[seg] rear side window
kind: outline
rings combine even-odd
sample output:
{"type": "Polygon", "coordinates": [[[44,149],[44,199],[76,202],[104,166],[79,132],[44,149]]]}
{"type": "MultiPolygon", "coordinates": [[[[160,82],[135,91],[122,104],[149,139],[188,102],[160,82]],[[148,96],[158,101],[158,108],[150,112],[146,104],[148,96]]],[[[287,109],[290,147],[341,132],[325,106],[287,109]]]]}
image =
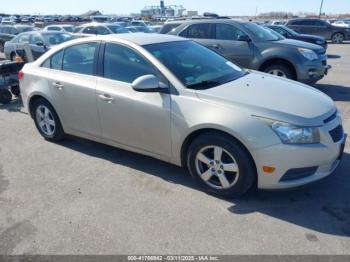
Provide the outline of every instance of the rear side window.
{"type": "Polygon", "coordinates": [[[129,48],[122,45],[106,43],[104,58],[104,77],[110,79],[128,83],[132,83],[135,79],[141,76],[151,74],[159,76],[158,72],[154,68],[146,59],[133,50],[129,48]]]}
{"type": "Polygon", "coordinates": [[[88,75],[94,75],[94,63],[95,53],[98,47],[98,43],[84,43],[86,44],[81,44],[66,48],[64,54],[62,66],[62,70],[65,71],[71,72],[88,75]]]}
{"type": "Polygon", "coordinates": [[[314,26],[326,26],[326,23],[322,21],[318,20],[314,20],[313,23],[314,26]]]}
{"type": "Polygon", "coordinates": [[[223,40],[230,40],[237,41],[240,36],[245,35],[243,32],[231,25],[227,24],[216,24],[216,39],[223,40]]]}
{"type": "Polygon", "coordinates": [[[63,53],[65,51],[61,50],[53,55],[42,64],[42,67],[49,68],[57,70],[61,70],[62,69],[62,65],[63,53]]]}
{"type": "Polygon", "coordinates": [[[61,28],[59,27],[49,27],[46,29],[53,31],[61,31],[61,28]]]}
{"type": "Polygon", "coordinates": [[[96,32],[96,28],[93,26],[88,26],[90,27],[86,27],[83,31],[84,34],[98,34],[96,32]]]}
{"type": "Polygon", "coordinates": [[[294,21],[290,24],[293,25],[307,26],[311,26],[312,25],[312,21],[308,20],[296,20],[298,21],[294,21]]]}
{"type": "Polygon", "coordinates": [[[208,39],[212,38],[212,33],[211,35],[212,29],[212,25],[203,23],[204,24],[195,24],[190,26],[184,31],[179,35],[181,36],[191,38],[204,39],[208,39]]]}
{"type": "Polygon", "coordinates": [[[30,35],[28,34],[22,34],[20,35],[19,35],[16,42],[19,43],[29,43],[30,35]]]}
{"type": "Polygon", "coordinates": [[[182,24],[180,23],[172,23],[170,24],[164,24],[160,31],[161,34],[166,34],[174,30],[179,26],[182,24]]]}
{"type": "Polygon", "coordinates": [[[102,26],[98,26],[97,28],[96,26],[96,34],[99,35],[105,35],[110,34],[110,31],[106,28],[102,26]]]}

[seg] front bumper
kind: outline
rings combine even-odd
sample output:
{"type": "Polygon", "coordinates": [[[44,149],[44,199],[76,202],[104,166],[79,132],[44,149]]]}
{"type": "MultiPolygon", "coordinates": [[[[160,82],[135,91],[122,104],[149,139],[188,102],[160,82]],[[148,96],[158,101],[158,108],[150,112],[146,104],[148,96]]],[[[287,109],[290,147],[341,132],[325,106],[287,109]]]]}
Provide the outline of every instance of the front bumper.
{"type": "Polygon", "coordinates": [[[282,143],[265,148],[257,150],[252,153],[256,163],[258,175],[258,188],[271,190],[276,189],[284,189],[298,187],[324,178],[333,173],[340,163],[347,137],[345,133],[338,142],[334,142],[329,132],[341,124],[339,121],[335,121],[320,128],[321,140],[321,144],[305,145],[288,145],[282,143]],[[273,173],[265,173],[262,166],[271,166],[276,168],[273,173]],[[299,170],[304,173],[297,173],[296,170],[299,170]],[[295,174],[295,180],[291,175],[295,174]],[[309,170],[309,173],[304,171],[309,170]]]}
{"type": "Polygon", "coordinates": [[[320,80],[325,76],[326,76],[331,68],[331,67],[327,62],[327,56],[325,55],[320,55],[318,59],[313,61],[306,60],[297,69],[298,81],[308,84],[312,84],[315,83],[320,80]]]}

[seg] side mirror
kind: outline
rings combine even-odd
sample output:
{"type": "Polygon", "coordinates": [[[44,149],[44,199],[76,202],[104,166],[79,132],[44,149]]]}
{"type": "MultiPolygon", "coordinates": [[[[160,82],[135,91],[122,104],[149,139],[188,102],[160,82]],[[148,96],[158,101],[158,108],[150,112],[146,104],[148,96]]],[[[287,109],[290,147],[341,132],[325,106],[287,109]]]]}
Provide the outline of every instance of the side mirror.
{"type": "Polygon", "coordinates": [[[139,77],[133,81],[132,85],[131,83],[133,89],[136,91],[141,92],[153,92],[166,93],[168,92],[168,88],[167,85],[159,81],[159,80],[156,76],[152,75],[145,75],[140,77],[139,77]]]}
{"type": "Polygon", "coordinates": [[[238,37],[238,41],[241,41],[250,42],[251,40],[248,35],[241,35],[238,37]]]}
{"type": "Polygon", "coordinates": [[[39,41],[35,43],[37,46],[45,46],[43,42],[39,41]]]}

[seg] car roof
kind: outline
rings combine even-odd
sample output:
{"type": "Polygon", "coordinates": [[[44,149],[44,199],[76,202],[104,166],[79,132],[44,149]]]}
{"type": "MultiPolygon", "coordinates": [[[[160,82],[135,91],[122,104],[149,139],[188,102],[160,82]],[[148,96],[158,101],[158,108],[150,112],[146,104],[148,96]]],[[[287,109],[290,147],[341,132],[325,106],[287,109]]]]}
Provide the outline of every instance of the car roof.
{"type": "MultiPolygon", "coordinates": [[[[171,35],[164,34],[148,33],[150,34],[140,33],[122,33],[124,34],[119,34],[101,35],[89,37],[87,38],[92,41],[96,40],[105,41],[122,40],[130,42],[140,46],[152,44],[181,41],[190,41],[190,40],[183,38],[171,35]]],[[[75,40],[73,41],[80,42],[85,42],[86,38],[80,38],[82,39],[75,40]]]]}
{"type": "Polygon", "coordinates": [[[168,24],[182,24],[180,25],[189,24],[193,24],[210,23],[223,23],[240,24],[248,23],[245,21],[243,21],[231,19],[196,19],[192,20],[178,20],[165,23],[168,24]]]}

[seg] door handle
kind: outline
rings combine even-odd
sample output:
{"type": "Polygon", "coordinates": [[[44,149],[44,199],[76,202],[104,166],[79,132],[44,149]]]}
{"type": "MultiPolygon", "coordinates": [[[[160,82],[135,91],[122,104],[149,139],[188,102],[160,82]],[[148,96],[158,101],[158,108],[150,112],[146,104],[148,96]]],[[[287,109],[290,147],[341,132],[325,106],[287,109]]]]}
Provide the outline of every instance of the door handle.
{"type": "Polygon", "coordinates": [[[99,97],[100,99],[109,103],[112,103],[114,100],[114,98],[107,94],[103,94],[99,95],[99,97]]]}
{"type": "Polygon", "coordinates": [[[64,86],[63,84],[62,86],[62,84],[58,82],[54,82],[53,84],[52,82],[52,86],[58,89],[58,90],[62,90],[64,86]]]}

